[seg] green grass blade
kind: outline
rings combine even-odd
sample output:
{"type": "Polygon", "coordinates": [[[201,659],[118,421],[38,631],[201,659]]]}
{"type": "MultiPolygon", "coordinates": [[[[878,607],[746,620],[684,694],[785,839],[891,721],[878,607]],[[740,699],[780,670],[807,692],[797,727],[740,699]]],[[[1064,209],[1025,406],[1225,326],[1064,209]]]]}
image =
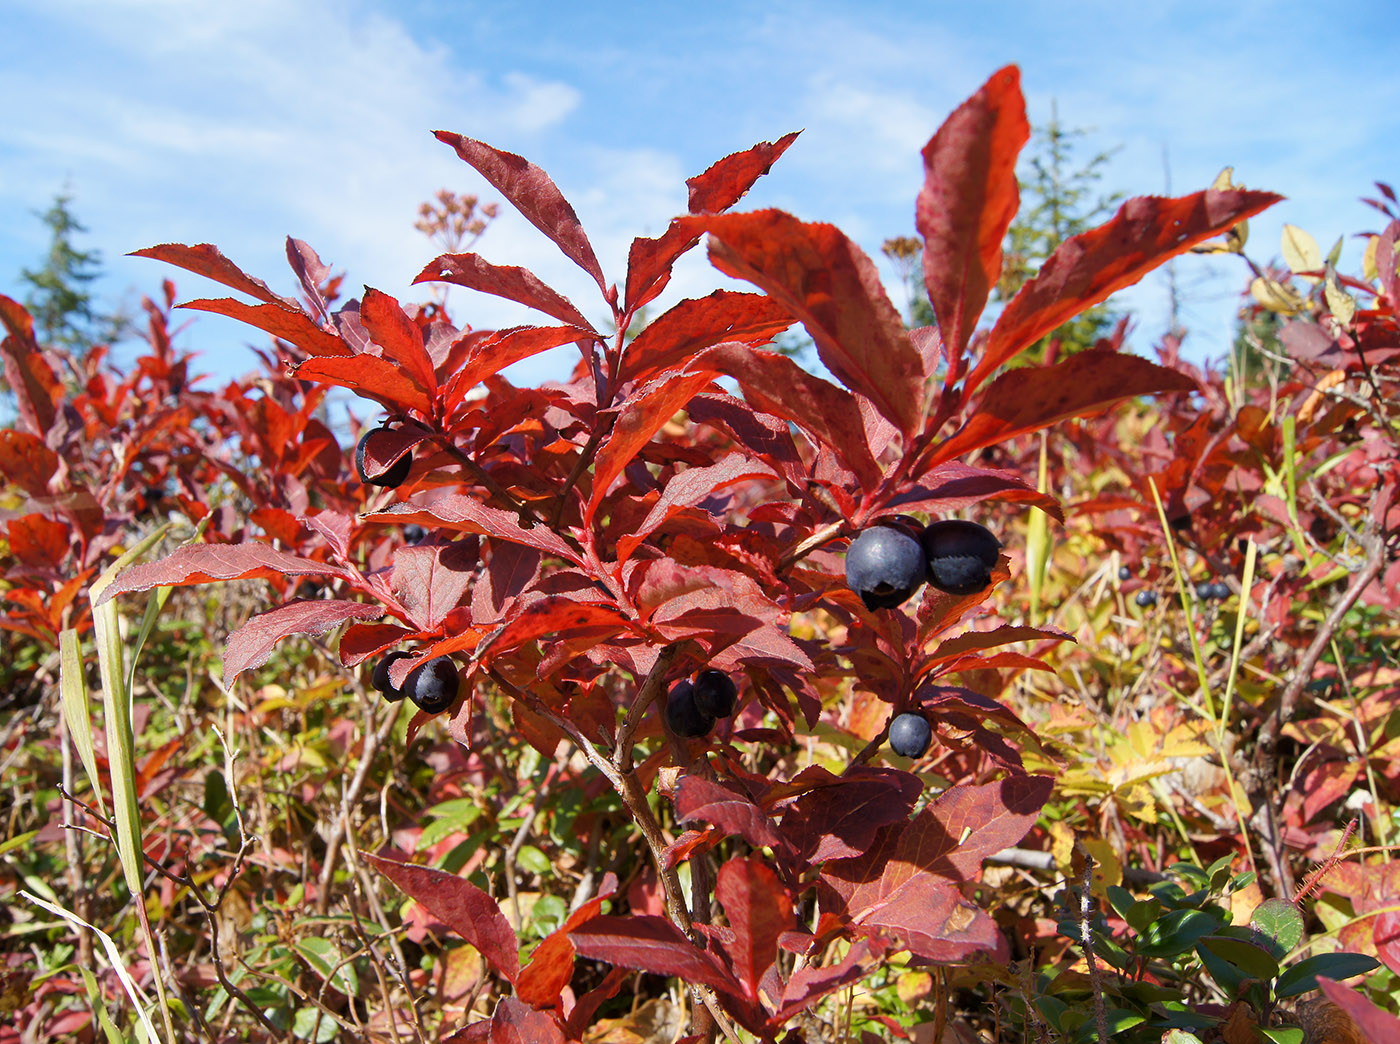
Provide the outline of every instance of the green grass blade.
{"type": "Polygon", "coordinates": [[[96,764],[92,735],[91,705],[84,677],[80,640],[75,629],[67,628],[60,632],[60,673],[59,678],[62,712],[67,728],[92,787],[99,811],[106,816],[106,808],[96,764]]]}

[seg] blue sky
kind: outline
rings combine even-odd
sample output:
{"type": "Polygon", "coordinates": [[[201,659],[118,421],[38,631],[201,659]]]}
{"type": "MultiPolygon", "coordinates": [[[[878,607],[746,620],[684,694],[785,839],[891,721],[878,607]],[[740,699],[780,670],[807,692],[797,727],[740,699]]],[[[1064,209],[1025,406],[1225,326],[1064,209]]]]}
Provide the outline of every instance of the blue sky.
{"type": "MultiPolygon", "coordinates": [[[[495,196],[431,131],[452,129],[526,156],[549,171],[578,210],[609,278],[620,281],[630,238],[659,232],[685,205],[684,180],[723,155],[801,128],[804,133],[740,207],[779,206],[807,219],[833,221],[876,256],[885,237],[911,234],[922,146],[945,116],[1003,63],[1020,64],[1032,123],[1044,124],[1054,102],[1065,125],[1091,129],[1085,150],[1117,148],[1102,185],[1134,196],[1164,190],[1163,149],[1169,152],[1174,193],[1203,188],[1228,164],[1239,182],[1290,197],[1252,223],[1251,255],[1274,259],[1285,220],[1309,230],[1326,251],[1339,236],[1379,225],[1379,216],[1358,202],[1378,179],[1400,182],[1400,22],[1393,0],[1363,0],[1336,8],[1298,2],[1159,2],[1146,11],[1116,2],[855,2],[565,3],[350,0],[9,0],[0,88],[0,292],[23,297],[19,268],[38,262],[47,234],[35,216],[66,183],[108,271],[102,293],[135,302],[170,275],[185,299],[210,293],[211,284],[125,252],[160,242],[210,242],[284,294],[295,286],[282,251],[286,234],[306,240],[357,289],[363,283],[411,300],[410,278],[438,252],[413,226],[418,204],[443,187],[495,196]]],[[[1196,355],[1224,352],[1245,270],[1238,260],[1188,257],[1176,266],[1196,355]]],[[[601,321],[596,286],[509,208],[476,247],[494,262],[529,266],[601,321]]],[[[203,352],[204,369],[227,375],[249,368],[256,331],[200,314],[183,342],[203,352]]],[[[1165,281],[1153,277],[1122,299],[1138,316],[1134,346],[1146,351],[1167,322],[1165,281]]],[[[454,314],[480,328],[530,321],[529,314],[497,299],[455,291],[454,314]]],[[[698,252],[680,270],[667,299],[703,294],[724,282],[698,252]]],[[[516,378],[552,375],[547,359],[516,378]]],[[[1343,266],[1357,267],[1360,247],[1349,243],[1343,266]]]]}

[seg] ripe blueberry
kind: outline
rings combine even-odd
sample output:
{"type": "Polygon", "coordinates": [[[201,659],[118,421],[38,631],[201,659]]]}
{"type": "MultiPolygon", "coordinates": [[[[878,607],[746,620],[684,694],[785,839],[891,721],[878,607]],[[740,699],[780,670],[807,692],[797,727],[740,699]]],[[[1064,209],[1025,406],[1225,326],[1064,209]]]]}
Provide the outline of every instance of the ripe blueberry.
{"type": "Polygon", "coordinates": [[[381,693],[387,701],[398,702],[404,698],[405,692],[401,689],[397,689],[393,686],[389,676],[389,666],[398,660],[410,657],[410,653],[402,651],[397,651],[387,654],[376,666],[372,674],[372,686],[381,693]]]}
{"type": "Polygon", "coordinates": [[[845,557],[846,585],[858,595],[868,609],[892,608],[906,601],[924,581],[927,570],[927,562],[920,541],[902,529],[877,525],[864,530],[852,540],[845,557]]]}
{"type": "Polygon", "coordinates": [[[371,476],[367,471],[366,452],[368,440],[373,436],[388,429],[375,428],[364,432],[357,444],[355,454],[355,463],[357,472],[362,483],[389,488],[393,488],[402,484],[408,476],[411,466],[411,453],[405,453],[386,470],[371,476]]]}
{"type": "Polygon", "coordinates": [[[1121,581],[1128,581],[1132,576],[1132,571],[1130,567],[1126,565],[1120,567],[1118,574],[1118,579],[1121,581]]]}
{"type": "Polygon", "coordinates": [[[1198,600],[1208,600],[1214,598],[1214,593],[1215,584],[1209,581],[1200,581],[1195,584],[1195,594],[1198,600]]]}
{"type": "Polygon", "coordinates": [[[973,594],[983,590],[991,584],[991,570],[996,566],[1001,545],[991,531],[978,523],[962,520],[941,520],[930,524],[923,530],[921,541],[928,563],[928,581],[943,592],[959,595],[973,594]]]}
{"type": "Polygon", "coordinates": [[[1142,589],[1137,592],[1135,596],[1135,603],[1140,607],[1146,608],[1155,605],[1158,599],[1157,593],[1153,590],[1149,589],[1142,589]]]}
{"type": "Polygon", "coordinates": [[[431,714],[439,713],[452,705],[457,698],[460,682],[455,663],[449,656],[437,656],[410,671],[402,688],[405,695],[424,712],[431,714]]]}
{"type": "Polygon", "coordinates": [[[425,528],[417,524],[410,523],[404,526],[403,536],[406,543],[411,544],[417,544],[422,542],[427,536],[427,532],[425,528]]]}
{"type": "Polygon", "coordinates": [[[896,716],[890,724],[888,736],[890,747],[895,753],[908,758],[918,758],[927,751],[931,742],[932,732],[930,724],[921,714],[907,712],[896,716]]]}
{"type": "Polygon", "coordinates": [[[695,687],[689,680],[682,680],[672,687],[668,696],[665,712],[667,725],[672,733],[681,738],[695,738],[705,736],[713,726],[714,718],[703,713],[697,706],[695,696],[695,687]]]}
{"type": "Polygon", "coordinates": [[[700,672],[694,683],[694,704],[702,715],[712,718],[729,718],[733,713],[737,698],[737,686],[731,677],[725,672],[715,669],[707,669],[700,672]]]}
{"type": "Polygon", "coordinates": [[[1210,585],[1211,589],[1209,597],[1215,600],[1225,600],[1229,598],[1231,594],[1231,590],[1227,584],[1223,582],[1217,581],[1210,585]]]}

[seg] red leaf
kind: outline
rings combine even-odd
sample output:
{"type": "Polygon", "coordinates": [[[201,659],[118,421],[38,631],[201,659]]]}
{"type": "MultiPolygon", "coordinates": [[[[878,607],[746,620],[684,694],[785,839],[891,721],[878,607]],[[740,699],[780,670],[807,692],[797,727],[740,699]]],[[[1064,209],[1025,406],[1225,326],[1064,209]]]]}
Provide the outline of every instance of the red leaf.
{"type": "Polygon", "coordinates": [[[975,881],[985,858],[1022,840],[1050,796],[1053,780],[1048,776],[1014,776],[986,785],[957,785],[944,792],[904,831],[896,859],[886,866],[882,882],[886,890],[902,881],[925,872],[959,881],[975,881]]]}
{"type": "Polygon", "coordinates": [[[552,327],[525,326],[494,332],[479,343],[448,382],[446,401],[452,405],[460,402],[473,387],[512,364],[558,346],[590,337],[589,333],[575,326],[552,327]]]}
{"type": "Polygon", "coordinates": [[[672,266],[678,258],[698,243],[701,233],[682,224],[683,218],[672,219],[665,233],[656,238],[638,237],[634,239],[629,252],[626,291],[626,307],[629,314],[633,314],[658,296],[670,282],[672,266]]]}
{"type": "Polygon", "coordinates": [[[771,1025],[781,1025],[797,1013],[811,1007],[823,997],[834,991],[861,979],[869,972],[868,963],[875,957],[869,940],[861,939],[851,946],[844,959],[838,964],[825,967],[805,966],[793,974],[784,987],[779,1007],[770,1020],[771,1025]]]}
{"type": "Polygon", "coordinates": [[[788,148],[801,132],[790,132],[772,143],[762,142],[747,150],[729,155],[713,164],[701,174],[687,180],[689,190],[688,209],[692,214],[721,212],[734,205],[788,148]]]}
{"type": "Polygon", "coordinates": [[[916,225],[924,240],[923,263],[924,279],[950,363],[949,382],[961,376],[963,352],[1001,272],[1003,239],[1020,203],[1015,169],[1017,158],[1030,133],[1017,66],[1006,66],[997,72],[947,119],[923,150],[925,181],[916,203],[916,225]]]}
{"type": "Polygon", "coordinates": [[[481,956],[499,973],[514,983],[519,975],[518,943],[515,934],[494,899],[462,878],[442,871],[365,853],[367,859],[402,890],[480,951],[481,956]]]}
{"type": "Polygon", "coordinates": [[[425,416],[431,413],[431,401],[426,389],[415,379],[391,361],[381,357],[363,353],[345,357],[312,357],[292,368],[289,375],[304,380],[314,380],[346,387],[358,395],[379,402],[391,413],[400,414],[415,411],[425,416]]]}
{"type": "Polygon", "coordinates": [[[60,462],[56,453],[46,445],[39,434],[4,427],[0,432],[0,476],[33,497],[42,497],[47,494],[49,481],[58,471],[60,462]]]}
{"type": "Polygon", "coordinates": [[[758,856],[731,859],[721,867],[716,877],[715,896],[723,907],[734,938],[733,946],[724,949],[748,1000],[757,1000],[759,983],[777,957],[779,936],[795,926],[791,897],[781,885],[774,871],[758,856]]]}
{"type": "Polygon", "coordinates": [[[989,649],[1016,642],[1044,639],[1074,642],[1074,636],[1053,628],[1040,628],[1028,626],[1003,625],[988,631],[970,631],[942,642],[928,657],[925,666],[950,661],[971,652],[989,649]]]}
{"type": "Polygon", "coordinates": [[[830,447],[856,475],[865,489],[873,488],[881,479],[881,472],[866,442],[864,425],[856,399],[848,392],[805,371],[789,358],[774,352],[756,350],[740,343],[707,349],[692,364],[694,368],[705,367],[734,377],[743,388],[747,401],[755,408],[796,424],[811,435],[818,444],[830,447]]]}
{"type": "Polygon", "coordinates": [[[491,1018],[489,1044],[569,1044],[557,1020],[547,1013],[535,1010],[515,998],[506,997],[499,1002],[491,1018]]]}
{"type": "Polygon", "coordinates": [[[541,941],[534,951],[530,961],[520,974],[516,990],[520,999],[538,1008],[552,1008],[560,1005],[560,995],[572,978],[576,950],[568,934],[600,914],[603,903],[616,894],[617,880],[610,872],[605,878],[597,895],[574,911],[563,925],[541,941]]]}
{"type": "Polygon", "coordinates": [[[199,244],[192,246],[171,243],[158,245],[132,252],[128,255],[156,259],[182,268],[245,293],[262,301],[286,307],[285,299],[274,293],[260,280],[248,276],[228,259],[213,244],[199,244]]]}
{"type": "Polygon", "coordinates": [[[610,433],[595,457],[592,490],[584,517],[584,525],[590,525],[613,481],[646,443],[680,410],[686,405],[694,394],[711,382],[712,376],[710,372],[672,374],[653,384],[625,404],[610,433]]]}
{"type": "Polygon", "coordinates": [[[348,667],[356,666],[368,658],[404,641],[415,632],[393,624],[376,623],[372,624],[352,624],[342,635],[337,651],[342,665],[348,667]]]}
{"type": "Polygon", "coordinates": [[[653,321],[627,346],[622,365],[623,379],[645,380],[669,368],[686,363],[703,349],[719,343],[736,341],[754,345],[768,342],[778,333],[792,325],[793,319],[772,299],[764,295],[718,290],[704,298],[683,300],[653,321]]]}
{"type": "Polygon", "coordinates": [[[657,974],[675,976],[689,983],[702,984],[742,998],[743,990],[730,973],[718,964],[713,956],[697,947],[670,921],[654,915],[628,917],[602,916],[591,920],[572,932],[570,936],[580,956],[657,974]]]}
{"type": "Polygon", "coordinates": [[[401,503],[381,511],[364,514],[361,521],[400,524],[415,523],[429,527],[444,528],[490,536],[503,540],[535,547],[552,555],[577,562],[577,557],[570,547],[553,531],[541,525],[526,529],[516,514],[483,504],[471,497],[460,494],[449,494],[424,505],[401,503]]]}
{"type": "Polygon", "coordinates": [[[902,947],[927,960],[943,963],[961,962],[979,953],[993,953],[1003,945],[994,922],[988,915],[964,898],[956,887],[936,877],[924,875],[911,878],[886,894],[883,902],[860,918],[861,927],[893,934],[902,947]]]}
{"type": "Polygon", "coordinates": [[[786,848],[786,842],[767,813],[747,797],[695,775],[685,775],[679,782],[675,799],[677,820],[682,823],[698,820],[714,824],[727,833],[741,836],[756,847],[786,848]]]}
{"type": "Polygon", "coordinates": [[[384,357],[399,366],[431,395],[436,391],[437,381],[433,363],[425,348],[421,329],[408,317],[395,298],[367,286],[360,307],[360,319],[373,342],[383,349],[384,357]]]}
{"type": "Polygon", "coordinates": [[[554,635],[558,641],[574,635],[599,633],[599,641],[630,629],[627,620],[617,610],[607,606],[576,601],[564,596],[549,596],[532,603],[506,625],[497,637],[489,643],[492,653],[499,653],[545,635],[554,635]]]}
{"type": "Polygon", "coordinates": [[[808,329],[827,368],[847,387],[865,396],[907,436],[921,424],[924,395],[923,359],[910,340],[898,312],[888,298],[875,265],[865,253],[833,225],[804,223],[785,213],[772,209],[752,213],[691,218],[682,221],[711,234],[710,257],[724,273],[756,283],[808,329]]]}
{"type": "Polygon", "coordinates": [[[451,611],[463,602],[471,582],[475,579],[478,559],[475,539],[450,543],[401,547],[395,551],[390,585],[408,613],[413,624],[422,630],[428,631],[437,628],[451,611]]]}
{"type": "Polygon", "coordinates": [[[183,586],[237,579],[268,579],[273,577],[319,575],[351,580],[351,575],[344,569],[276,550],[258,541],[238,544],[200,544],[182,547],[157,562],[135,565],[126,570],[101,593],[94,604],[100,605],[118,594],[147,590],[159,586],[183,586]]]}
{"type": "Polygon", "coordinates": [[[626,561],[645,538],[682,509],[698,504],[723,488],[742,481],[768,479],[776,477],[770,469],[743,454],[733,453],[714,465],[689,468],[672,478],[665,487],[661,497],[652,507],[645,519],[635,527],[634,533],[619,538],[617,552],[619,563],[626,561]]]}
{"type": "Polygon", "coordinates": [[[231,317],[298,346],[312,356],[336,357],[353,355],[352,349],[339,337],[323,329],[301,310],[290,307],[280,301],[256,305],[251,305],[234,298],[192,300],[181,304],[181,308],[199,310],[231,317]]]}
{"type": "Polygon", "coordinates": [[[63,386],[34,338],[32,317],[19,303],[0,294],[0,320],[8,334],[0,343],[5,377],[14,393],[21,420],[28,431],[41,437],[51,430],[58,408],[64,397],[63,386]]]}
{"type": "Polygon", "coordinates": [[[69,527],[39,514],[34,514],[9,520],[6,524],[9,541],[9,552],[22,563],[30,567],[48,570],[59,568],[73,546],[69,527]]]}
{"type": "Polygon", "coordinates": [[[571,302],[548,286],[529,270],[520,267],[495,265],[473,253],[442,255],[425,267],[413,280],[415,284],[428,281],[444,281],[519,302],[584,330],[590,329],[590,324],[571,302]]]}
{"type": "Polygon", "coordinates": [[[1317,981],[1321,991],[1330,1001],[1345,1012],[1353,1021],[1361,1034],[1360,1038],[1378,1044],[1389,1041],[1400,1041],[1400,1019],[1378,1007],[1357,991],[1351,989],[1332,979],[1319,976],[1317,981]]]}
{"type": "Polygon", "coordinates": [[[1091,412],[1124,398],[1159,392],[1195,390],[1197,383],[1179,371],[1148,362],[1142,358],[1103,349],[1088,349],[1050,367],[1027,367],[1006,371],[993,381],[962,428],[936,447],[927,464],[936,465],[981,448],[1048,426],[1060,420],[1091,412]]]}
{"type": "Polygon", "coordinates": [[[1063,242],[1005,308],[992,331],[980,361],[966,382],[972,390],[1004,363],[1073,316],[1102,301],[1117,290],[1132,284],[1165,262],[1283,198],[1270,192],[1211,189],[1180,198],[1140,197],[1126,201],[1110,221],[1063,242]]]}
{"type": "Polygon", "coordinates": [[[574,210],[555,184],[543,170],[519,156],[451,132],[437,131],[434,136],[455,148],[460,158],[469,163],[533,224],[560,247],[565,254],[594,278],[600,289],[606,293],[606,283],[592,248],[574,210]]]}
{"type": "Polygon", "coordinates": [[[947,515],[988,500],[1030,504],[1040,508],[1060,522],[1064,522],[1063,510],[1055,497],[1038,491],[1023,478],[1013,472],[969,466],[957,461],[948,461],[925,473],[919,485],[910,488],[890,501],[887,507],[902,513],[923,512],[936,516],[947,515]]]}
{"type": "Polygon", "coordinates": [[[255,616],[227,638],[223,674],[225,688],[229,687],[241,672],[263,665],[270,656],[277,642],[291,634],[322,634],[352,619],[364,620],[377,618],[385,614],[382,606],[357,602],[333,600],[296,600],[255,616]]]}

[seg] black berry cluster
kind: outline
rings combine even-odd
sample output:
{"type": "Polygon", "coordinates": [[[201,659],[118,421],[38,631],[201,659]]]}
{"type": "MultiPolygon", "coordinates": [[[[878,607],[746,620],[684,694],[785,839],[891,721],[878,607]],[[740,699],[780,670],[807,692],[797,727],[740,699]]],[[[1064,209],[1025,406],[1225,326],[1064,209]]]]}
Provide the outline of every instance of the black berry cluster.
{"type": "Polygon", "coordinates": [[[708,734],[717,718],[728,718],[733,714],[737,700],[737,687],[730,675],[716,669],[704,669],[692,681],[687,679],[676,682],[668,694],[665,712],[667,725],[671,732],[681,738],[698,738],[708,734]]]}
{"type": "Polygon", "coordinates": [[[387,654],[376,666],[372,675],[372,684],[389,702],[397,702],[406,697],[427,714],[437,714],[447,709],[456,701],[460,686],[460,680],[455,663],[449,656],[434,657],[411,670],[400,688],[394,688],[389,676],[389,666],[400,659],[411,657],[410,653],[400,651],[387,654]]]}
{"type": "Polygon", "coordinates": [[[862,531],[852,541],[845,555],[846,585],[861,598],[867,609],[894,608],[912,596],[925,581],[942,591],[957,595],[975,594],[989,586],[1001,545],[991,531],[977,523],[961,520],[941,520],[919,529],[902,525],[876,525],[862,531]]]}
{"type": "Polygon", "coordinates": [[[1200,581],[1195,586],[1195,591],[1197,598],[1203,601],[1223,601],[1230,597],[1231,591],[1228,585],[1220,581],[1200,581]]]}

